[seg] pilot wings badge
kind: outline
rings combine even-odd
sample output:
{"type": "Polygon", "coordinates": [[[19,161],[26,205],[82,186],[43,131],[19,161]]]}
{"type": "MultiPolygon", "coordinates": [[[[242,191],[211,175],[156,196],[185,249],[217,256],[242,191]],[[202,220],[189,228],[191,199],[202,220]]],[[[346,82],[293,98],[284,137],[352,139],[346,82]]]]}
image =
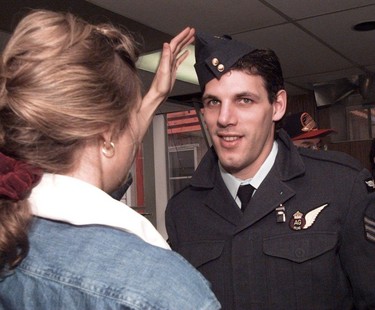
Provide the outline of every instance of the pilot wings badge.
{"type": "Polygon", "coordinates": [[[294,230],[299,230],[306,229],[312,226],[320,212],[329,204],[326,203],[321,206],[310,211],[305,215],[302,212],[298,211],[294,213],[289,223],[290,228],[294,230]]]}

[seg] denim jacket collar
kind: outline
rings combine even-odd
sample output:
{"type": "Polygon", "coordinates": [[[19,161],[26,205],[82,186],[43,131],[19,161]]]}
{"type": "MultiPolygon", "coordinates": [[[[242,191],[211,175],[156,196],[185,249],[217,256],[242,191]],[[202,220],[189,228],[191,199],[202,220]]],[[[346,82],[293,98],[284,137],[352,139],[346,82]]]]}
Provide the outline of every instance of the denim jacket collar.
{"type": "Polygon", "coordinates": [[[32,191],[29,201],[33,215],[44,218],[66,222],[75,225],[89,225],[94,224],[103,225],[125,230],[138,236],[148,243],[162,248],[169,249],[169,245],[150,222],[144,217],[123,203],[114,199],[98,188],[90,184],[75,178],[67,176],[52,174],[45,174],[40,182],[32,191]]]}

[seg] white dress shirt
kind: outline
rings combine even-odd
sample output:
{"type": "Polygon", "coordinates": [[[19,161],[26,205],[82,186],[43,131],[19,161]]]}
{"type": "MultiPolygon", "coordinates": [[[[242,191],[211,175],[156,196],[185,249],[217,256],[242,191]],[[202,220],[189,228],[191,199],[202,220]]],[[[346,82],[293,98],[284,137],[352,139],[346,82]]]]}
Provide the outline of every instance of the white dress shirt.
{"type": "Polygon", "coordinates": [[[229,191],[233,198],[236,202],[239,207],[241,207],[241,203],[237,195],[238,190],[239,186],[243,185],[250,184],[255,188],[253,195],[268,174],[272,167],[275,161],[278,151],[278,145],[276,141],[274,141],[273,146],[270,153],[253,178],[242,180],[235,177],[226,171],[219,162],[219,166],[221,175],[229,191]]]}

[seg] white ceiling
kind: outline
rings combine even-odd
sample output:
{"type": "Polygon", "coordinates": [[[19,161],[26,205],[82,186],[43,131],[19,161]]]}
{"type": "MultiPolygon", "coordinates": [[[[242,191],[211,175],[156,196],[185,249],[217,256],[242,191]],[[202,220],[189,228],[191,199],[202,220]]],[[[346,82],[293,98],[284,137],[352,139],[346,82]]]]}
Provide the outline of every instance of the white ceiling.
{"type": "MultiPolygon", "coordinates": [[[[173,36],[187,26],[216,35],[228,34],[234,38],[258,47],[267,47],[275,50],[279,57],[283,68],[287,92],[291,95],[308,94],[322,84],[320,91],[322,95],[330,98],[331,93],[337,93],[337,98],[351,92],[351,82],[356,80],[360,89],[359,78],[368,73],[372,75],[371,87],[365,91],[375,98],[375,30],[364,32],[356,32],[351,29],[357,23],[375,20],[375,0],[86,0],[66,0],[62,1],[40,0],[6,0],[1,3],[4,10],[0,10],[0,51],[7,40],[12,27],[22,11],[26,8],[44,8],[62,11],[69,10],[91,20],[100,17],[121,24],[143,37],[146,53],[162,46],[162,42],[173,36]],[[333,85],[333,89],[323,84],[333,85]]],[[[170,98],[183,103],[183,106],[172,104],[173,100],[161,107],[158,112],[162,113],[167,111],[189,108],[195,100],[200,90],[197,85],[177,81],[170,98]]],[[[146,87],[150,84],[153,74],[141,70],[142,78],[146,87]]]]}
{"type": "MultiPolygon", "coordinates": [[[[309,93],[313,88],[313,84],[344,78],[349,78],[371,72],[375,72],[375,30],[366,32],[355,32],[351,29],[356,23],[375,20],[375,0],[189,0],[90,0],[89,2],[170,35],[174,35],[187,26],[192,26],[199,30],[217,35],[228,34],[235,39],[247,42],[252,46],[273,48],[279,56],[283,69],[287,89],[290,95],[309,93]]],[[[198,87],[184,83],[176,84],[175,94],[186,94],[190,92],[200,92],[198,87]]]]}

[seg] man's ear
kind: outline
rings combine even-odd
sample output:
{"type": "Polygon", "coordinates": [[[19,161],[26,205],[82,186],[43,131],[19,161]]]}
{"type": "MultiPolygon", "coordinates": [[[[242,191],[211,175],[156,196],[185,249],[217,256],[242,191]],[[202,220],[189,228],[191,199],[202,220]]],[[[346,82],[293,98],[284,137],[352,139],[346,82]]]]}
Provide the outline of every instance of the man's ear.
{"type": "Polygon", "coordinates": [[[276,98],[272,105],[273,105],[273,121],[276,122],[280,120],[284,115],[286,111],[287,103],[287,95],[285,90],[279,90],[276,96],[276,98]]]}

